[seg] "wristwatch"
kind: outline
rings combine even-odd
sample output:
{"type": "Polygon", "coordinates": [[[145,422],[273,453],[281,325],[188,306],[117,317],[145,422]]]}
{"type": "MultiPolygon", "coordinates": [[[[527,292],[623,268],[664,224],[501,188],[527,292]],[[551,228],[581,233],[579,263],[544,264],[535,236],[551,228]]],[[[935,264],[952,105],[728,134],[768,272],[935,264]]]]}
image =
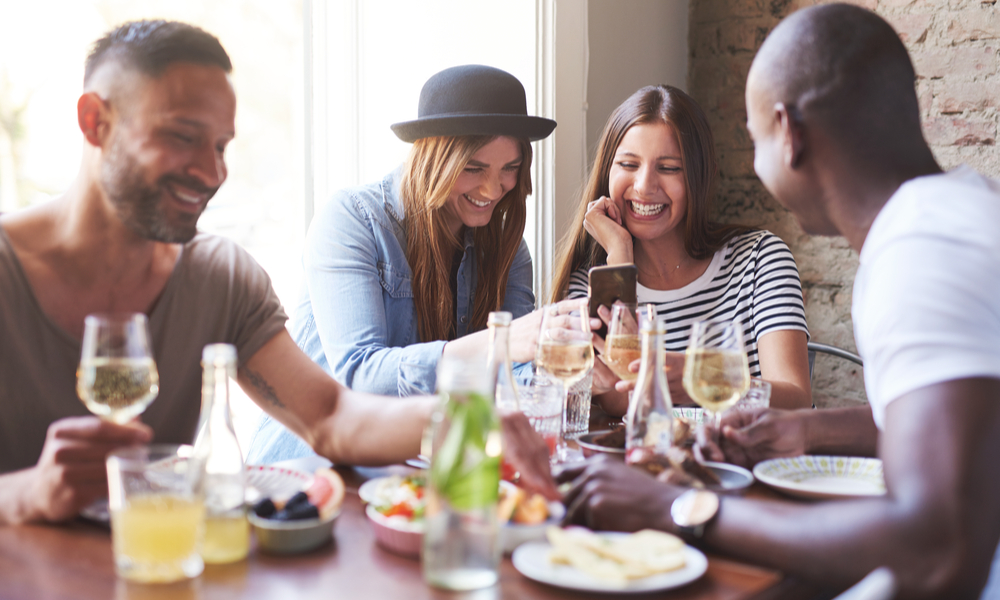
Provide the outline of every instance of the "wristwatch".
{"type": "Polygon", "coordinates": [[[697,490],[693,489],[685,492],[675,499],[671,506],[670,512],[672,519],[682,534],[698,539],[702,537],[706,525],[717,515],[720,503],[718,495],[708,490],[697,490]]]}

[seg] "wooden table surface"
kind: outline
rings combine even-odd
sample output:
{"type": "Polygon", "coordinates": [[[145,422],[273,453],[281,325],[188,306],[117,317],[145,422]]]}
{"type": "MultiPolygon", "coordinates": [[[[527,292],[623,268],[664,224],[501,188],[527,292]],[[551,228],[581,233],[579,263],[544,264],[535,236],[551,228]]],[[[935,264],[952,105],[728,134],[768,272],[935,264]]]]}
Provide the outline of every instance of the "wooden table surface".
{"type": "MultiPolygon", "coordinates": [[[[308,554],[288,557],[272,556],[253,551],[247,560],[231,565],[217,566],[207,565],[202,576],[188,582],[164,585],[145,585],[126,582],[115,577],[109,529],[80,520],[63,526],[35,525],[0,527],[0,599],[93,600],[169,600],[268,598],[321,599],[338,598],[406,599],[443,598],[486,600],[497,598],[548,599],[612,597],[559,589],[531,581],[516,571],[508,557],[502,561],[500,586],[469,593],[448,593],[428,587],[423,580],[419,561],[390,554],[376,544],[356,489],[366,479],[383,473],[387,470],[339,468],[349,488],[341,514],[334,523],[334,543],[308,554]]],[[[707,599],[722,600],[792,598],[813,598],[816,590],[771,570],[710,554],[708,571],[702,578],[682,588],[651,594],[629,596],[634,598],[707,599]]],[[[766,496],[770,493],[754,486],[749,494],[766,496]]]]}

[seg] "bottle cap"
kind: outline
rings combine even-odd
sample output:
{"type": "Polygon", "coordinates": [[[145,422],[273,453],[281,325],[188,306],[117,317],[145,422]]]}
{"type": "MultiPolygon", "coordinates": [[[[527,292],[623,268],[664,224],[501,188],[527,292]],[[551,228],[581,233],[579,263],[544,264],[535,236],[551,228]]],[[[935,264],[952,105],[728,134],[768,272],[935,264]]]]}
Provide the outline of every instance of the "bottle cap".
{"type": "Polygon", "coordinates": [[[223,344],[209,344],[204,347],[202,357],[202,364],[235,363],[237,359],[237,354],[235,346],[228,344],[223,344]]]}

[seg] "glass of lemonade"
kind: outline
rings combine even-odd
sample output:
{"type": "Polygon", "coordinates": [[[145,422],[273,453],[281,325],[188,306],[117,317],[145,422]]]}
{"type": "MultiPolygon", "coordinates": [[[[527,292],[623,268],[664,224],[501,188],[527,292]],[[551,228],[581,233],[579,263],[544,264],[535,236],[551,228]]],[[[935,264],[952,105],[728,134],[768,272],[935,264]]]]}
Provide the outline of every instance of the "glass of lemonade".
{"type": "Polygon", "coordinates": [[[204,535],[204,507],[199,488],[200,472],[193,457],[193,447],[185,445],[152,445],[119,449],[107,457],[107,465],[114,559],[118,576],[129,580],[146,583],[164,583],[196,577],[202,572],[204,565],[200,553],[204,535]]]}
{"type": "Polygon", "coordinates": [[[157,369],[152,355],[147,317],[140,313],[121,313],[117,314],[94,314],[86,316],[80,363],[77,373],[77,393],[84,405],[94,414],[117,423],[125,423],[143,412],[158,394],[159,382],[157,369]]]}

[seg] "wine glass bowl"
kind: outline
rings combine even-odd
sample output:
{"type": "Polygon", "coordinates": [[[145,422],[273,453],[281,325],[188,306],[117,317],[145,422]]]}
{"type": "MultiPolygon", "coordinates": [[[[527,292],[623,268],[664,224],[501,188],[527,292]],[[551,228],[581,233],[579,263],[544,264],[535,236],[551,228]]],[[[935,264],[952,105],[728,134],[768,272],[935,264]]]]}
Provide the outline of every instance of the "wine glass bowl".
{"type": "Polygon", "coordinates": [[[140,313],[122,313],[118,314],[95,314],[86,316],[80,363],[77,372],[77,393],[84,405],[96,416],[118,423],[125,423],[143,412],[158,394],[159,385],[158,372],[151,351],[147,317],[140,313]]]}
{"type": "Polygon", "coordinates": [[[713,424],[718,428],[721,413],[735,404],[746,392],[750,384],[748,361],[744,346],[741,326],[738,322],[700,321],[692,324],[690,339],[686,352],[683,379],[684,389],[693,400],[711,414],[713,424]]]}
{"type": "Polygon", "coordinates": [[[565,390],[584,377],[593,365],[593,349],[586,300],[582,300],[579,304],[565,302],[544,307],[535,363],[551,376],[561,381],[565,390]]]}
{"type": "MultiPolygon", "coordinates": [[[[580,411],[571,411],[568,405],[570,387],[585,377],[592,367],[594,358],[587,300],[568,301],[543,307],[541,324],[535,362],[539,368],[552,378],[561,382],[563,436],[577,430],[577,423],[571,423],[567,420],[580,411]]],[[[564,441],[560,440],[556,454],[556,460],[561,461],[566,457],[567,451],[564,441]]]]}
{"type": "Polygon", "coordinates": [[[635,381],[639,373],[630,372],[628,368],[632,362],[641,358],[640,340],[636,315],[636,305],[620,302],[616,302],[612,307],[607,337],[605,341],[605,351],[601,358],[614,374],[623,381],[635,381]]]}

